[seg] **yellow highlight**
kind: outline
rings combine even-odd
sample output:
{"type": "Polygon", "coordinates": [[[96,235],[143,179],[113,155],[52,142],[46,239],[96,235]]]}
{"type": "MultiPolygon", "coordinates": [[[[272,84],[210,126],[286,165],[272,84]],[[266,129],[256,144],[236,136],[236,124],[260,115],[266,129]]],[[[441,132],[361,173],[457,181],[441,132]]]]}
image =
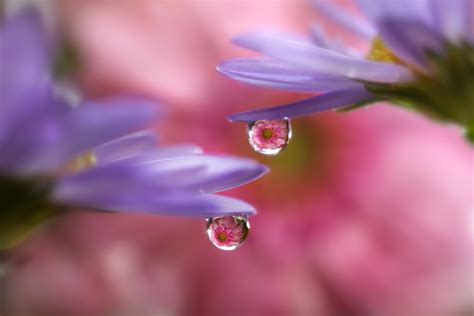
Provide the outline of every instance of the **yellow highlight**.
{"type": "Polygon", "coordinates": [[[76,171],[82,170],[88,168],[89,168],[97,164],[96,156],[95,155],[93,151],[91,151],[80,155],[67,164],[67,170],[76,171]]]}
{"type": "Polygon", "coordinates": [[[404,64],[402,60],[397,57],[384,43],[377,35],[372,41],[372,45],[370,51],[366,57],[369,60],[375,61],[395,63],[400,64],[404,64]]]}

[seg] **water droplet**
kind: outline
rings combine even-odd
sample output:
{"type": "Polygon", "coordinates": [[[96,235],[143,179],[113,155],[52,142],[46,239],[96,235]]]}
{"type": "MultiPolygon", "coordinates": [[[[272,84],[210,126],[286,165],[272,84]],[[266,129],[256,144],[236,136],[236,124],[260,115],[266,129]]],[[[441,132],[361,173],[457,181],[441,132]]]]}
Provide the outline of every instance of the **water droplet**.
{"type": "Polygon", "coordinates": [[[219,249],[229,251],[234,250],[242,244],[246,239],[251,228],[246,216],[225,216],[223,217],[207,218],[207,234],[212,244],[219,249]]]}
{"type": "Polygon", "coordinates": [[[249,123],[247,128],[249,143],[256,152],[267,155],[276,155],[288,144],[292,136],[290,120],[287,118],[277,120],[261,120],[249,123]]]}

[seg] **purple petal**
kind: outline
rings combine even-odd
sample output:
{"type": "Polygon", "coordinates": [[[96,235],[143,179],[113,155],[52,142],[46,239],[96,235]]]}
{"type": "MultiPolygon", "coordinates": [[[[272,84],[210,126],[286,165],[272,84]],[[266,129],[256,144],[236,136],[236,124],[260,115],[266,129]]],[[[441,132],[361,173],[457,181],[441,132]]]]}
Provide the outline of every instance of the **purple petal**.
{"type": "Polygon", "coordinates": [[[322,30],[320,26],[316,24],[313,24],[310,29],[312,42],[317,46],[326,49],[330,50],[349,56],[360,58],[362,58],[362,54],[359,52],[349,47],[345,47],[339,40],[332,40],[327,37],[326,33],[322,30]]]}
{"type": "Polygon", "coordinates": [[[402,66],[394,64],[368,61],[349,57],[335,52],[320,48],[309,43],[298,41],[288,40],[283,37],[277,37],[273,34],[269,36],[267,33],[255,33],[237,37],[234,41],[241,46],[261,52],[268,56],[293,64],[300,67],[304,67],[311,71],[318,72],[324,74],[339,76],[344,76],[349,78],[372,82],[393,83],[407,82],[412,81],[414,77],[410,70],[402,66]]]}
{"type": "Polygon", "coordinates": [[[466,37],[465,39],[472,45],[474,45],[474,1],[466,1],[465,6],[466,21],[467,21],[465,32],[466,32],[466,37]]]}
{"type": "Polygon", "coordinates": [[[105,147],[99,145],[99,151],[94,151],[96,159],[98,164],[105,164],[115,162],[117,161],[137,164],[138,163],[143,163],[160,160],[195,155],[203,153],[202,149],[198,146],[190,144],[170,145],[162,147],[156,148],[156,144],[154,142],[153,148],[138,148],[140,144],[133,145],[129,147],[121,149],[117,148],[117,152],[111,151],[113,152],[108,151],[105,147]]]}
{"type": "Polygon", "coordinates": [[[107,196],[101,199],[90,201],[84,201],[82,205],[86,207],[90,207],[98,210],[111,211],[117,211],[135,213],[148,213],[158,215],[183,216],[208,218],[229,215],[252,215],[256,214],[255,208],[249,204],[241,200],[217,195],[184,195],[170,197],[155,195],[145,192],[141,194],[138,192],[132,196],[116,195],[107,196]]]}
{"type": "Polygon", "coordinates": [[[226,61],[217,67],[217,70],[228,77],[248,83],[260,86],[283,89],[292,91],[313,92],[325,92],[338,89],[360,86],[360,84],[352,80],[339,76],[326,75],[314,73],[313,71],[308,70],[275,60],[250,58],[248,59],[234,59],[226,61]]]}
{"type": "Polygon", "coordinates": [[[333,49],[331,41],[329,39],[326,34],[322,29],[320,25],[314,24],[313,24],[310,29],[311,33],[311,38],[314,44],[315,44],[319,47],[340,52],[340,51],[333,49]]]}
{"type": "Polygon", "coordinates": [[[53,99],[51,103],[58,103],[55,107],[51,106],[45,111],[37,111],[33,114],[26,112],[29,114],[21,124],[16,123],[14,137],[9,137],[7,143],[3,144],[4,151],[0,163],[0,168],[5,168],[9,166],[15,167],[17,172],[26,173],[46,172],[55,170],[77,156],[102,144],[135,131],[154,120],[157,112],[154,103],[140,98],[114,98],[104,102],[96,103],[87,103],[72,109],[65,104],[53,99]]]}
{"type": "Polygon", "coordinates": [[[331,4],[327,1],[315,0],[311,0],[312,4],[321,12],[329,18],[342,26],[348,31],[366,40],[370,40],[376,35],[376,31],[370,24],[354,15],[338,7],[331,4]]]}
{"type": "Polygon", "coordinates": [[[46,108],[50,102],[43,102],[50,89],[49,76],[47,70],[49,63],[49,56],[45,38],[43,26],[38,13],[33,10],[27,10],[16,16],[6,20],[0,30],[0,146],[11,134],[12,127],[16,122],[24,119],[25,113],[36,111],[38,107],[46,108]]]}
{"type": "Polygon", "coordinates": [[[63,139],[63,143],[58,145],[63,151],[67,159],[103,144],[138,130],[151,123],[156,119],[158,112],[155,102],[141,98],[125,97],[115,97],[110,99],[98,102],[88,102],[73,109],[65,118],[65,136],[63,139]]]}
{"type": "MultiPolygon", "coordinates": [[[[47,91],[44,89],[41,91],[31,89],[27,95],[34,106],[24,105],[23,108],[20,104],[14,111],[9,111],[7,118],[9,119],[10,123],[4,131],[3,137],[0,140],[0,168],[5,172],[28,173],[40,169],[49,169],[54,168],[63,161],[56,153],[58,152],[57,144],[62,141],[64,132],[63,119],[68,110],[67,105],[56,99],[51,95],[51,91],[47,91]]],[[[38,86],[39,89],[43,88],[38,86]]]]}
{"type": "Polygon", "coordinates": [[[147,191],[152,196],[170,196],[178,194],[200,194],[225,190],[239,186],[259,178],[269,170],[265,167],[251,160],[229,157],[222,157],[199,155],[191,156],[160,160],[137,164],[120,161],[110,164],[103,165],[61,178],[58,182],[55,192],[56,199],[77,203],[84,201],[101,199],[105,197],[118,195],[131,196],[147,191]]]}
{"type": "Polygon", "coordinates": [[[268,168],[252,160],[225,156],[194,155],[162,160],[153,160],[140,163],[137,167],[143,169],[151,178],[150,182],[162,189],[170,190],[175,189],[184,190],[202,193],[214,193],[234,188],[255,180],[259,178],[268,172],[268,168]]]}
{"type": "Polygon", "coordinates": [[[433,29],[427,25],[419,21],[414,20],[386,18],[379,23],[380,35],[386,45],[399,57],[409,62],[422,68],[423,70],[428,71],[429,64],[427,52],[435,52],[440,53],[443,48],[443,42],[441,36],[433,29]]]}
{"type": "Polygon", "coordinates": [[[9,108],[16,106],[19,98],[23,97],[25,92],[48,79],[48,71],[50,59],[49,48],[48,48],[43,25],[38,12],[32,9],[29,9],[5,21],[0,30],[0,67],[1,71],[0,82],[0,120],[4,115],[4,111],[9,108]]]}
{"type": "MultiPolygon", "coordinates": [[[[377,26],[379,22],[387,17],[397,19],[399,18],[404,19],[412,19],[431,25],[433,24],[433,21],[428,2],[431,0],[395,0],[391,1],[369,0],[357,0],[358,5],[366,16],[377,26]]],[[[446,1],[450,3],[450,0],[446,1]]]]}
{"type": "Polygon", "coordinates": [[[300,101],[288,104],[262,109],[234,114],[229,117],[229,121],[236,121],[253,122],[259,120],[267,120],[287,118],[301,116],[347,106],[353,105],[357,103],[369,101],[375,97],[362,87],[350,89],[333,91],[325,94],[320,95],[300,101]]]}
{"type": "Polygon", "coordinates": [[[221,157],[216,156],[198,155],[199,156],[181,158],[180,160],[196,161],[196,163],[206,167],[195,170],[192,177],[187,176],[180,179],[175,179],[175,186],[185,188],[202,193],[215,193],[231,189],[245,184],[260,178],[270,170],[267,167],[249,159],[236,158],[227,156],[221,157]]]}
{"type": "Polygon", "coordinates": [[[86,170],[76,174],[67,176],[59,180],[54,192],[54,199],[61,203],[76,205],[108,210],[125,211],[125,210],[165,214],[205,216],[229,213],[252,213],[253,209],[241,201],[218,197],[214,197],[202,194],[209,192],[214,192],[238,186],[256,179],[268,171],[267,168],[251,160],[226,157],[199,156],[195,156],[170,159],[133,165],[118,162],[86,170]]]}
{"type": "Polygon", "coordinates": [[[237,45],[249,49],[259,51],[259,44],[247,40],[246,37],[253,37],[260,38],[264,40],[269,40],[296,43],[304,45],[311,45],[312,43],[311,39],[305,37],[300,35],[272,30],[258,30],[253,32],[240,35],[232,38],[232,42],[237,45]]]}
{"type": "MultiPolygon", "coordinates": [[[[127,179],[122,177],[128,173],[116,165],[110,165],[105,168],[103,167],[75,178],[64,179],[59,182],[53,197],[56,201],[63,204],[112,211],[144,212],[155,214],[188,216],[209,217],[227,214],[245,214],[250,215],[255,213],[254,208],[243,201],[215,195],[201,195],[185,190],[166,190],[160,191],[147,185],[146,180],[143,184],[137,181],[140,177],[136,177],[135,170],[129,168],[127,179]],[[126,186],[119,184],[128,181],[130,190],[126,190],[126,186]]],[[[192,177],[192,173],[188,173],[188,177],[192,177]]]]}
{"type": "Polygon", "coordinates": [[[433,0],[429,2],[434,20],[438,30],[449,40],[454,42],[458,42],[469,38],[469,32],[474,34],[474,25],[472,20],[474,19],[474,2],[471,0],[433,0]]]}
{"type": "Polygon", "coordinates": [[[210,194],[197,196],[182,196],[169,198],[163,197],[155,197],[145,194],[144,196],[140,196],[136,199],[127,200],[125,201],[119,197],[113,204],[109,204],[97,205],[98,209],[117,211],[121,211],[142,212],[154,214],[178,216],[186,216],[207,218],[220,216],[237,215],[255,215],[256,211],[253,206],[241,200],[224,196],[210,194]]]}
{"type": "Polygon", "coordinates": [[[123,137],[101,145],[95,148],[94,152],[97,163],[102,164],[111,162],[122,159],[155,149],[157,145],[157,138],[154,132],[148,131],[142,131],[123,137]]]}

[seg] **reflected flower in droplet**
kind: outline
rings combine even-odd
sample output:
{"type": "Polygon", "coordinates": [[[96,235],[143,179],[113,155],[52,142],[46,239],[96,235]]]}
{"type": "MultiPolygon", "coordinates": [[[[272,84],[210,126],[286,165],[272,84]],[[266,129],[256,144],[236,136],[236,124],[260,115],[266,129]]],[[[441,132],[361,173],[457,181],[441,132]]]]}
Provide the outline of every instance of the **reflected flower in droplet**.
{"type": "Polygon", "coordinates": [[[276,155],[286,146],[291,138],[291,127],[289,119],[285,118],[280,120],[261,120],[254,122],[248,123],[248,136],[249,142],[254,150],[259,153],[267,155],[276,155]]]}
{"type": "Polygon", "coordinates": [[[213,245],[222,250],[228,250],[226,251],[234,250],[242,244],[247,238],[250,228],[249,222],[245,216],[226,216],[224,217],[209,218],[207,221],[207,233],[210,240],[213,245]]]}

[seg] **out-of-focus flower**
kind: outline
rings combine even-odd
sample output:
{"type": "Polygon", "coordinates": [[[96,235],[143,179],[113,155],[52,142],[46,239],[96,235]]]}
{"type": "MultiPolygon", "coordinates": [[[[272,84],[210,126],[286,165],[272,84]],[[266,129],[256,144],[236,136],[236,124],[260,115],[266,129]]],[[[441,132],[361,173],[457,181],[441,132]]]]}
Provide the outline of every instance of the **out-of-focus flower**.
{"type": "Polygon", "coordinates": [[[233,40],[236,44],[262,53],[271,58],[245,58],[226,61],[217,67],[226,76],[256,85],[295,91],[322,93],[317,96],[293,103],[280,106],[235,114],[229,117],[233,121],[250,121],[276,119],[299,116],[337,108],[354,108],[377,101],[387,101],[414,109],[445,121],[457,124],[465,128],[468,138],[474,141],[474,91],[472,83],[474,79],[474,6],[471,0],[446,1],[442,0],[393,1],[359,0],[359,6],[371,21],[372,25],[326,3],[315,2],[325,12],[357,34],[372,40],[372,48],[365,58],[329,40],[316,27],[311,39],[273,32],[258,32],[240,36],[233,40]]]}
{"type": "Polygon", "coordinates": [[[228,38],[243,29],[249,31],[255,28],[283,26],[288,31],[296,32],[304,30],[305,20],[310,21],[310,12],[304,9],[304,0],[280,0],[268,2],[254,1],[202,1],[186,0],[177,2],[173,1],[151,1],[145,0],[127,1],[92,0],[56,0],[64,30],[77,51],[81,63],[76,77],[89,95],[99,95],[119,91],[135,91],[158,97],[175,110],[186,110],[207,108],[221,101],[222,107],[213,107],[213,111],[222,111],[222,115],[229,115],[228,105],[235,101],[246,98],[250,90],[254,96],[262,91],[239,88],[230,81],[224,80],[214,70],[216,64],[231,52],[241,49],[229,45],[228,38]],[[230,12],[233,16],[232,20],[226,15],[230,12]],[[234,93],[238,88],[242,93],[234,93]]]}
{"type": "Polygon", "coordinates": [[[115,211],[149,212],[159,214],[210,217],[228,214],[248,215],[255,212],[254,208],[245,202],[236,199],[210,194],[238,186],[258,178],[267,172],[267,168],[251,160],[232,157],[203,155],[198,147],[190,145],[155,147],[156,141],[154,134],[148,131],[129,134],[151,122],[156,116],[156,108],[153,102],[138,97],[118,97],[99,102],[85,102],[79,105],[71,105],[55,88],[49,71],[51,50],[47,42],[41,19],[35,10],[30,9],[8,19],[2,27],[0,36],[1,62],[2,75],[0,79],[1,100],[0,109],[0,190],[2,213],[0,232],[0,249],[10,248],[35,224],[73,206],[115,211]]]}

